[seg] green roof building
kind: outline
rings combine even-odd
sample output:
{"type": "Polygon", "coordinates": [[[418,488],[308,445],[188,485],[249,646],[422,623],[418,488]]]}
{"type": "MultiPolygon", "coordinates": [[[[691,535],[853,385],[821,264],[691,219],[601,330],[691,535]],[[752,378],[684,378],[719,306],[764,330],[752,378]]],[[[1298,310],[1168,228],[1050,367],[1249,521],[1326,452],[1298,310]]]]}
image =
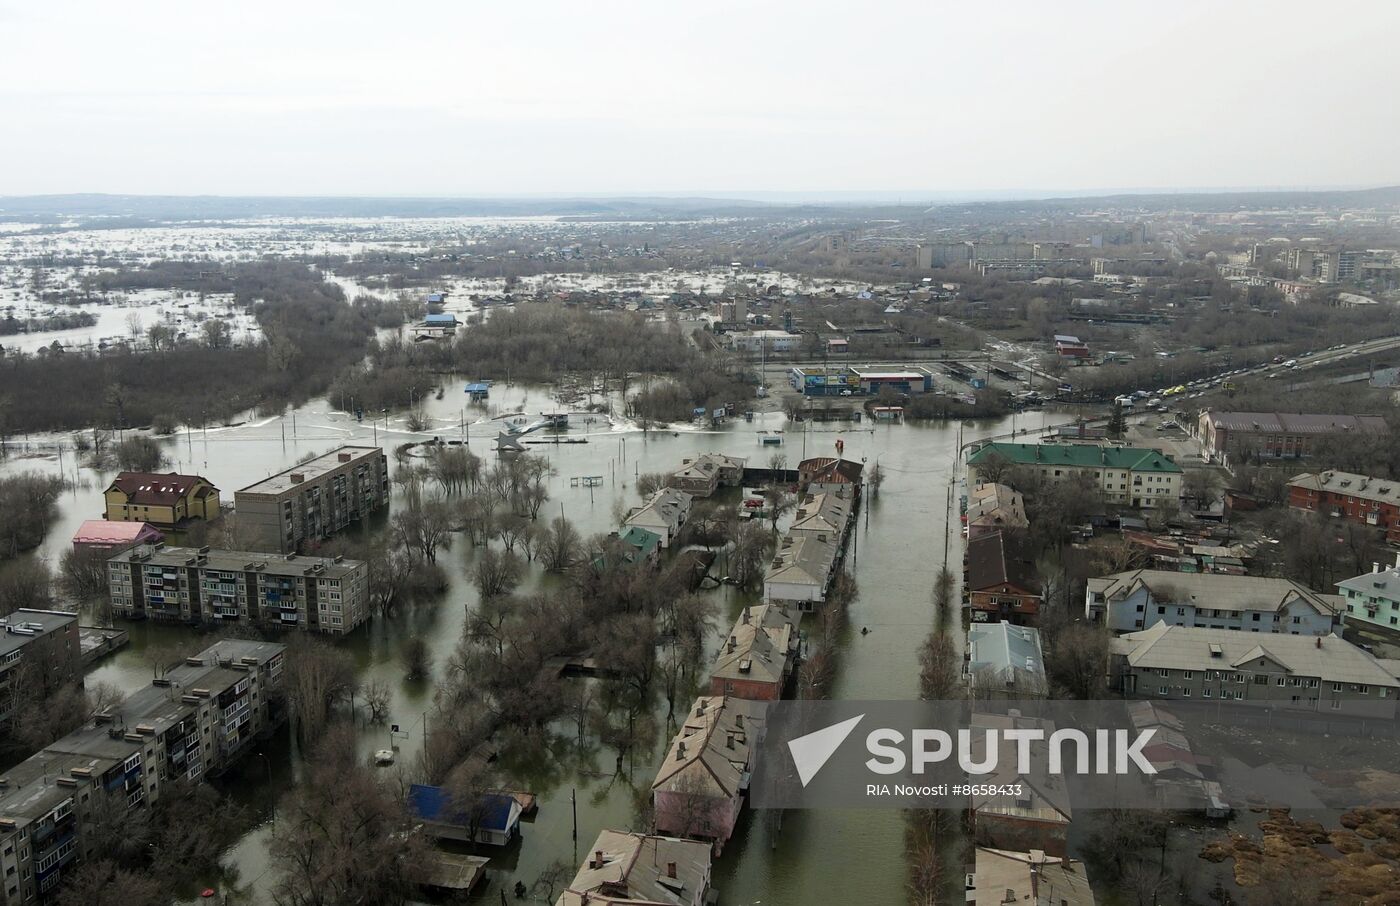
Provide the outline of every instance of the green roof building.
{"type": "Polygon", "coordinates": [[[1034,444],[993,442],[983,445],[968,457],[968,481],[971,486],[1003,480],[1007,472],[1017,469],[1032,469],[1051,480],[1082,480],[1101,489],[1105,503],[1151,509],[1180,499],[1182,470],[1167,454],[1154,449],[1084,444],[1034,444]]]}

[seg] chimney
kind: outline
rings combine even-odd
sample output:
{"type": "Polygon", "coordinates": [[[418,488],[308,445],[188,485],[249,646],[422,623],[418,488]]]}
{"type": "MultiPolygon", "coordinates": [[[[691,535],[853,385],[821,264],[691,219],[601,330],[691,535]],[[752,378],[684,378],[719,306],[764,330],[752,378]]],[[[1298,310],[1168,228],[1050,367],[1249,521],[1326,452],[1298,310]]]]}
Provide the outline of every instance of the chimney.
{"type": "Polygon", "coordinates": [[[728,641],[728,650],[731,654],[736,650],[737,646],[737,641],[735,636],[731,635],[728,641]]]}
{"type": "Polygon", "coordinates": [[[726,744],[728,749],[734,749],[735,737],[734,732],[727,732],[726,744]]]}
{"type": "Polygon", "coordinates": [[[1372,566],[1372,573],[1380,573],[1380,563],[1373,561],[1372,566]]]}
{"type": "Polygon", "coordinates": [[[594,869],[598,869],[602,868],[604,864],[603,851],[601,850],[595,850],[594,857],[589,866],[594,869]]]}
{"type": "Polygon", "coordinates": [[[677,878],[677,863],[674,861],[669,861],[666,866],[666,873],[668,878],[673,879],[677,878]]]}
{"type": "MultiPolygon", "coordinates": [[[[747,607],[745,607],[742,612],[742,624],[747,626],[750,622],[750,609],[747,607]]],[[[1396,556],[1400,559],[1400,553],[1396,556]]]]}
{"type": "Polygon", "coordinates": [[[290,474],[290,479],[293,484],[298,484],[304,482],[304,473],[295,472],[290,474]]]}
{"type": "Polygon", "coordinates": [[[684,741],[679,741],[677,744],[677,761],[683,761],[685,758],[685,745],[684,741]]]}
{"type": "Polygon", "coordinates": [[[1321,650],[1322,646],[1322,637],[1318,635],[1315,639],[1315,647],[1321,650]]]}
{"type": "Polygon", "coordinates": [[[350,461],[352,457],[350,453],[346,452],[340,452],[338,455],[338,461],[343,463],[350,461]]]}

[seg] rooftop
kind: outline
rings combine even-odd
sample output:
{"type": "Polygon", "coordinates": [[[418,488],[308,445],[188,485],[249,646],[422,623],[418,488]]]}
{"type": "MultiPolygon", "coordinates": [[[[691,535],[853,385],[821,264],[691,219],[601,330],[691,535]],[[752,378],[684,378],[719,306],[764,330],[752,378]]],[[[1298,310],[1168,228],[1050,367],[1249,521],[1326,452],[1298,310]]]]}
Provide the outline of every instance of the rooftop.
{"type": "Polygon", "coordinates": [[[1261,658],[1274,662],[1288,674],[1328,681],[1400,688],[1400,681],[1371,654],[1335,636],[1245,633],[1231,630],[1176,626],[1159,623],[1148,629],[1124,635],[1110,641],[1112,653],[1124,656],[1132,667],[1151,669],[1207,669],[1238,668],[1261,658]]]}
{"type": "Polygon", "coordinates": [[[797,615],[789,615],[785,609],[771,602],[745,607],[729,636],[722,644],[710,676],[725,679],[745,679],[757,682],[782,682],[791,665],[790,660],[797,642],[797,615]]]}
{"type": "Polygon", "coordinates": [[[213,490],[213,485],[201,476],[170,473],[123,472],[118,474],[108,488],[122,491],[132,502],[144,505],[167,506],[176,503],[198,485],[202,484],[213,490]]]}
{"type": "Polygon", "coordinates": [[[827,531],[838,535],[843,532],[851,517],[851,502],[849,498],[840,494],[819,492],[806,494],[798,504],[790,531],[827,531]]]}
{"type": "Polygon", "coordinates": [[[795,535],[791,534],[783,536],[764,581],[800,584],[824,584],[832,570],[837,552],[836,539],[811,532],[802,532],[795,535]]]}
{"type": "Polygon", "coordinates": [[[297,465],[246,487],[236,492],[241,495],[250,494],[278,495],[302,483],[311,482],[348,463],[356,463],[367,458],[384,456],[382,448],[365,446],[344,446],[297,465]],[[340,457],[348,453],[349,459],[343,462],[340,457]],[[301,476],[301,480],[294,480],[293,475],[301,476]]]}
{"type": "Polygon", "coordinates": [[[1385,418],[1377,415],[1314,414],[1270,412],[1235,412],[1210,410],[1205,415],[1218,428],[1237,431],[1294,434],[1326,434],[1348,431],[1381,432],[1387,429],[1385,418]]]}
{"type": "Polygon", "coordinates": [[[973,884],[975,893],[969,891],[968,906],[1001,906],[1008,903],[1025,904],[1029,906],[1094,906],[1095,900],[1083,862],[1048,855],[1039,850],[1020,852],[979,847],[976,851],[973,884]]]}
{"type": "Polygon", "coordinates": [[[339,579],[350,576],[363,565],[362,561],[291,554],[271,554],[264,552],[237,551],[200,548],[172,547],[161,544],[138,546],[114,555],[109,562],[130,562],[178,568],[189,567],[235,572],[253,571],[273,576],[295,577],[313,575],[319,578],[339,579]]]}
{"type": "Polygon", "coordinates": [[[58,611],[31,609],[24,608],[15,611],[0,619],[0,628],[4,629],[0,637],[0,657],[24,647],[31,640],[65,628],[70,625],[76,623],[78,618],[76,614],[58,611]]]}
{"type": "Polygon", "coordinates": [[[1167,473],[1180,473],[1182,469],[1160,450],[1129,447],[1103,446],[1088,444],[1033,444],[994,442],[984,445],[968,457],[968,465],[978,465],[996,456],[1018,465],[1061,465],[1084,468],[1093,467],[1167,473]]]}
{"type": "Polygon", "coordinates": [[[1155,600],[1222,610],[1276,612],[1295,600],[1302,600],[1310,605],[1319,613],[1336,614],[1343,606],[1337,596],[1317,593],[1291,580],[1273,577],[1204,573],[1186,573],[1174,571],[1142,569],[1087,580],[1087,591],[1101,594],[1107,599],[1118,599],[1131,594],[1139,587],[1146,586],[1155,600]]]}
{"type": "Polygon", "coordinates": [[[968,631],[968,672],[976,683],[981,675],[988,675],[993,682],[1004,682],[1007,686],[1029,691],[1044,690],[1046,683],[1043,652],[1038,630],[1001,621],[996,623],[972,623],[968,631]]]}
{"type": "Polygon", "coordinates": [[[691,794],[732,798],[742,790],[746,772],[751,768],[751,754],[759,741],[767,707],[767,703],[723,696],[702,696],[694,702],[672,742],[653,782],[652,790],[662,789],[691,794]]]}
{"type": "Polygon", "coordinates": [[[556,906],[605,906],[610,903],[631,906],[676,906],[700,903],[709,885],[711,854],[710,843],[603,829],[586,853],[585,861],[568,887],[556,902],[556,906]]]}
{"type": "Polygon", "coordinates": [[[96,545],[129,543],[137,541],[144,533],[148,534],[157,531],[146,523],[138,521],[112,521],[101,519],[90,519],[83,522],[73,537],[73,543],[96,545]]]}
{"type": "Polygon", "coordinates": [[[967,571],[967,589],[975,591],[1008,584],[1029,592],[1038,592],[1038,583],[1034,565],[1019,534],[1007,531],[993,531],[969,540],[966,549],[967,571]]]}
{"type": "Polygon", "coordinates": [[[1318,492],[1327,492],[1400,507],[1400,482],[1353,473],[1336,471],[1327,471],[1318,473],[1304,473],[1294,477],[1288,484],[1292,487],[1318,492]]]}

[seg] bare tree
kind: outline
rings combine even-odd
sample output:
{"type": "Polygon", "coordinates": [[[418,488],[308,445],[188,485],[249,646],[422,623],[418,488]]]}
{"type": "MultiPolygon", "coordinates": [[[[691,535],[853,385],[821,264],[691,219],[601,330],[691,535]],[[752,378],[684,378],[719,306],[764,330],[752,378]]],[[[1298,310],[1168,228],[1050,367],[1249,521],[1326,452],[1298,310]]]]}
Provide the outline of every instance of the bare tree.
{"type": "Polygon", "coordinates": [[[413,897],[424,866],[427,844],[410,820],[401,797],[390,783],[377,779],[367,766],[354,760],[354,735],[346,728],[337,728],[319,749],[309,769],[307,780],[282,801],[273,833],[272,864],[278,875],[272,900],[280,906],[336,906],[353,903],[371,903],[401,906],[413,897]]]}
{"type": "Polygon", "coordinates": [[[333,708],[338,704],[348,700],[358,687],[353,661],[348,653],[333,647],[324,641],[306,636],[298,636],[288,645],[286,674],[284,682],[289,702],[297,719],[297,729],[300,739],[307,743],[317,740],[325,730],[333,708]]]}
{"type": "Polygon", "coordinates": [[[478,554],[476,563],[472,571],[472,577],[481,599],[485,600],[511,594],[523,579],[525,567],[520,557],[511,550],[500,551],[487,547],[478,554]]]}
{"type": "Polygon", "coordinates": [[[582,539],[576,529],[562,515],[552,520],[549,526],[541,536],[538,548],[538,555],[546,570],[553,572],[563,572],[568,570],[578,559],[582,543],[582,539]]]}

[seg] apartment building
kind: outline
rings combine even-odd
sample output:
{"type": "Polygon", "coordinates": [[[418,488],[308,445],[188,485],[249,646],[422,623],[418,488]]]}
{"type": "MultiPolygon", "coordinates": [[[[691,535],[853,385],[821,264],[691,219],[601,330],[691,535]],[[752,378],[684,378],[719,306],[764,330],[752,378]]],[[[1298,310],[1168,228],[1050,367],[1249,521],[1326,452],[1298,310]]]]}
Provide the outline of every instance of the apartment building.
{"type": "Polygon", "coordinates": [[[1253,637],[1229,630],[1196,628],[1159,623],[1148,629],[1110,640],[1110,682],[1115,689],[1130,697],[1241,702],[1360,718],[1394,720],[1400,681],[1372,655],[1334,635],[1308,637],[1288,635],[1253,637]]]}
{"type": "Polygon", "coordinates": [[[964,672],[973,699],[1031,699],[1048,697],[1049,688],[1040,636],[1035,628],[1017,625],[1007,621],[991,623],[974,623],[968,628],[964,672]]]}
{"type": "Polygon", "coordinates": [[[1154,508],[1164,503],[1178,501],[1181,495],[1182,469],[1160,450],[1087,444],[1031,444],[994,442],[983,445],[968,457],[968,484],[973,485],[998,481],[1009,468],[1024,468],[1036,471],[1044,478],[1055,480],[1084,479],[1100,490],[1106,503],[1141,508],[1154,508]]]}
{"type": "Polygon", "coordinates": [[[851,489],[842,485],[842,490],[827,492],[807,492],[801,498],[794,513],[793,521],[788,534],[812,533],[833,538],[839,544],[844,544],[854,516],[854,502],[851,489]]]}
{"type": "Polygon", "coordinates": [[[689,493],[673,488],[662,488],[654,493],[643,506],[632,509],[624,521],[626,527],[640,527],[658,536],[661,548],[666,549],[677,538],[690,512],[692,497],[689,493]]]}
{"type": "Polygon", "coordinates": [[[21,693],[32,692],[45,696],[65,686],[79,684],[82,677],[81,650],[77,615],[58,611],[31,609],[19,609],[0,620],[0,678],[0,730],[8,729],[14,717],[15,706],[21,693]]]}
{"type": "Polygon", "coordinates": [[[764,598],[767,602],[790,605],[803,612],[810,612],[820,609],[837,573],[840,548],[835,538],[815,533],[800,532],[787,534],[782,538],[764,579],[764,598]]]}
{"type": "Polygon", "coordinates": [[[967,594],[970,618],[974,622],[1010,621],[1022,626],[1037,623],[1043,599],[1041,582],[1022,533],[1007,530],[981,535],[967,543],[964,562],[964,589],[967,594]]]}
{"type": "Polygon", "coordinates": [[[194,780],[224,770],[244,754],[254,739],[283,718],[273,692],[281,685],[284,645],[263,642],[227,639],[188,659],[121,703],[98,713],[84,725],[0,776],[0,904],[32,903],[56,887],[74,864],[91,854],[83,838],[86,817],[107,797],[117,797],[126,808],[140,808],[157,800],[169,783],[182,779],[194,780]]]}
{"type": "Polygon", "coordinates": [[[694,497],[709,497],[721,486],[738,487],[742,482],[746,459],[711,453],[707,453],[696,458],[683,460],[682,467],[671,474],[668,479],[668,486],[684,491],[694,497]]]}
{"type": "Polygon", "coordinates": [[[843,494],[851,499],[857,499],[861,496],[864,464],[840,458],[822,456],[803,460],[798,465],[799,485],[804,493],[832,493],[843,494]]]}
{"type": "Polygon", "coordinates": [[[202,476],[169,473],[120,472],[104,492],[105,520],[115,522],[144,522],[164,532],[188,529],[195,523],[216,519],[220,513],[220,491],[202,476]]]}
{"type": "Polygon", "coordinates": [[[1400,555],[1392,568],[1385,569],[1378,563],[1373,564],[1371,572],[1343,581],[1337,585],[1342,599],[1344,610],[1344,621],[1347,625],[1379,627],[1393,632],[1400,631],[1400,555]]]}
{"type": "Polygon", "coordinates": [[[1285,635],[1323,636],[1330,634],[1341,625],[1342,597],[1318,593],[1288,579],[1224,574],[1196,573],[1144,569],[1087,579],[1085,614],[1090,621],[1106,623],[1111,630],[1122,632],[1150,628],[1157,624],[1285,635]]]}
{"type": "Polygon", "coordinates": [[[767,703],[720,696],[701,696],[691,706],[671,744],[653,782],[654,828],[658,833],[711,842],[717,855],[732,835],[739,818],[765,722],[767,703]]]}
{"type": "Polygon", "coordinates": [[[1388,429],[1384,418],[1377,415],[1346,415],[1266,412],[1232,412],[1205,410],[1198,417],[1196,431],[1205,455],[1214,461],[1225,462],[1228,457],[1244,454],[1270,458],[1300,458],[1307,455],[1316,439],[1340,435],[1383,432],[1388,429]]]}
{"type": "Polygon", "coordinates": [[[976,847],[974,864],[967,873],[966,906],[1004,906],[1023,903],[1029,906],[1095,906],[1096,901],[1084,865],[1081,861],[1052,856],[1035,849],[1026,852],[976,847]]]}
{"type": "Polygon", "coordinates": [[[746,699],[769,701],[780,699],[795,671],[799,655],[800,637],[797,628],[801,613],[776,603],[764,603],[745,607],[717,655],[711,674],[710,694],[716,696],[729,696],[746,699]]]}
{"type": "Polygon", "coordinates": [[[201,624],[244,624],[343,635],[353,631],[370,616],[368,566],[360,561],[289,554],[278,556],[265,553],[172,547],[159,544],[124,551],[108,561],[109,592],[114,612],[120,616],[201,624]]]}
{"type": "Polygon", "coordinates": [[[1389,543],[1400,543],[1400,482],[1333,470],[1316,473],[1303,473],[1288,482],[1289,507],[1322,513],[1331,517],[1384,529],[1389,543]]]}
{"type": "Polygon", "coordinates": [[[390,488],[387,459],[381,447],[345,446],[313,459],[235,492],[235,507],[239,529],[247,533],[247,543],[256,548],[283,553],[297,552],[315,544],[389,504],[390,488]]]}
{"type": "Polygon", "coordinates": [[[965,536],[970,539],[994,532],[1005,530],[1016,530],[1028,528],[1029,522],[1025,512],[1024,499],[1020,492],[1004,484],[982,484],[969,491],[967,504],[963,519],[965,536]]]}
{"type": "Polygon", "coordinates": [[[564,891],[556,900],[555,906],[699,906],[711,902],[711,847],[709,843],[656,835],[606,830],[601,831],[588,851],[587,859],[564,891]]]}

